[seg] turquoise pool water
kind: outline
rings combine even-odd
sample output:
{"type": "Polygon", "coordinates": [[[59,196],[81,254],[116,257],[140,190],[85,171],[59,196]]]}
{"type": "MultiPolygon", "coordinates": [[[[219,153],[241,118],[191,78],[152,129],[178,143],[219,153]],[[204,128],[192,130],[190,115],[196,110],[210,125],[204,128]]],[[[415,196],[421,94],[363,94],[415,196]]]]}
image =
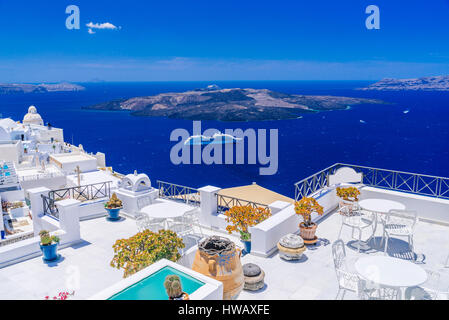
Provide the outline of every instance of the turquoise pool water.
{"type": "Polygon", "coordinates": [[[166,276],[171,275],[177,275],[180,277],[183,291],[190,295],[199,288],[204,285],[204,283],[186,274],[171,267],[167,266],[136,283],[109,298],[108,300],[168,300],[168,297],[163,286],[166,276]]]}

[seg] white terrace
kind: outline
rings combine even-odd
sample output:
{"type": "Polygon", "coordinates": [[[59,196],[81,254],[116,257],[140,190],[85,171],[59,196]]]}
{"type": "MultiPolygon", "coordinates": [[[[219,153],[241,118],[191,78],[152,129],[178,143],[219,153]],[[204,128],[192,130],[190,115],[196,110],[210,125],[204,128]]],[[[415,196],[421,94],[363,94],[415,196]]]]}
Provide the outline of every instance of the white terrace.
{"type": "MultiPolygon", "coordinates": [[[[276,244],[283,235],[297,231],[301,220],[295,213],[291,204],[277,201],[269,206],[274,215],[251,229],[253,251],[242,258],[242,263],[257,263],[265,272],[265,287],[257,292],[242,291],[239,299],[333,299],[342,297],[337,280],[332,253],[332,244],[338,239],[342,218],[337,212],[339,200],[335,191],[336,186],[346,183],[359,183],[362,199],[380,199],[393,200],[404,204],[407,210],[416,210],[420,218],[414,231],[414,245],[412,253],[407,242],[398,238],[390,239],[387,255],[410,261],[426,269],[433,270],[444,269],[449,251],[449,179],[443,178],[337,164],[318,173],[296,184],[296,200],[306,195],[315,197],[325,210],[325,215],[312,217],[318,224],[317,235],[319,239],[317,244],[308,247],[302,259],[295,262],[282,260],[277,253],[276,244]]],[[[41,299],[47,295],[56,295],[59,291],[75,289],[75,299],[86,299],[121,280],[123,272],[109,266],[113,254],[112,245],[118,239],[130,237],[138,232],[133,212],[165,202],[172,205],[173,210],[179,210],[179,200],[192,207],[201,206],[200,219],[203,229],[194,228],[195,234],[184,236],[187,247],[184,257],[178,262],[190,268],[196,248],[196,240],[204,235],[217,234],[228,237],[240,246],[238,236],[224,234],[225,222],[222,213],[227,207],[241,203],[251,203],[249,199],[230,198],[219,194],[219,188],[208,186],[197,190],[160,182],[157,193],[148,184],[145,178],[133,182],[147,186],[134,188],[129,185],[123,193],[129,195],[126,216],[116,222],[106,220],[104,215],[94,214],[92,219],[79,221],[80,206],[87,204],[71,199],[55,202],[58,209],[58,220],[51,216],[51,211],[45,214],[41,196],[49,193],[46,189],[30,190],[35,231],[45,227],[61,235],[61,259],[52,263],[43,263],[35,238],[0,247],[0,280],[2,284],[0,291],[0,299],[41,299]]],[[[362,240],[370,239],[358,254],[350,229],[344,228],[340,237],[345,243],[348,269],[352,271],[355,258],[367,256],[383,256],[384,247],[380,243],[383,231],[379,228],[371,239],[369,232],[364,233],[362,240]]],[[[418,299],[428,295],[422,288],[413,287],[406,290],[406,298],[418,299]]],[[[443,271],[440,278],[441,288],[449,287],[447,273],[443,271]]],[[[356,293],[348,291],[345,299],[357,299],[356,293]]]]}

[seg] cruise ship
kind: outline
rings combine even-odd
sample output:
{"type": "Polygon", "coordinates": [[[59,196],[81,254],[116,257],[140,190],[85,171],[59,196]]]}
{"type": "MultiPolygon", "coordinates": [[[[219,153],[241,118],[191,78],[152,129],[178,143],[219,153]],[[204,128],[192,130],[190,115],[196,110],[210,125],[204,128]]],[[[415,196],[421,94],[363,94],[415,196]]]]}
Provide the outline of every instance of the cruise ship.
{"type": "Polygon", "coordinates": [[[151,181],[151,173],[117,172],[106,163],[107,156],[101,152],[89,152],[64,141],[63,129],[45,125],[35,106],[31,106],[21,122],[8,118],[0,119],[0,195],[3,219],[0,244],[0,299],[151,300],[183,299],[198,300],[330,300],[334,299],[415,300],[448,300],[449,293],[449,178],[363,166],[363,164],[334,164],[308,177],[297,177],[298,182],[291,186],[295,196],[291,198],[255,184],[225,188],[210,185],[198,186],[192,176],[192,186],[177,185],[175,181],[151,181]],[[179,281],[183,288],[176,293],[170,281],[179,281]],[[141,250],[135,255],[130,248],[141,250]]]}

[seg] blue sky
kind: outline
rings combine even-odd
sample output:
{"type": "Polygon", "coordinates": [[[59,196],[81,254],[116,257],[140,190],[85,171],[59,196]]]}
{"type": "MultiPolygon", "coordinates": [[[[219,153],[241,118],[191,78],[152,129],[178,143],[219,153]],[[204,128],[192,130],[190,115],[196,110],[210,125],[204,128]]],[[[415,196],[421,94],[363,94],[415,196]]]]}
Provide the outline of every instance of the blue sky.
{"type": "Polygon", "coordinates": [[[70,0],[12,1],[0,0],[0,82],[87,81],[98,79],[109,81],[231,80],[375,80],[386,77],[416,77],[449,73],[449,0],[412,0],[364,1],[360,0],[340,1],[307,0],[277,1],[230,0],[218,2],[200,0],[188,1],[184,0],[148,1],[136,0],[118,1],[88,1],[70,0]],[[379,5],[381,30],[367,30],[365,26],[365,8],[371,4],[379,5]],[[66,7],[72,3],[80,8],[81,30],[66,30],[66,7]],[[93,29],[94,34],[89,34],[86,23],[112,23],[117,29],[93,29]]]}

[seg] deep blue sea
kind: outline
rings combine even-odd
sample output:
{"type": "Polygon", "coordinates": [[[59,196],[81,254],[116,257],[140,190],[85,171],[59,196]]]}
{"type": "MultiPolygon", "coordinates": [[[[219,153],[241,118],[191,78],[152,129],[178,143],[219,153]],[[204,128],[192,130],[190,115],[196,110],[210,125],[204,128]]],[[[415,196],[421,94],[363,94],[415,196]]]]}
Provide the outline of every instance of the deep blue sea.
{"type": "Polygon", "coordinates": [[[192,121],[157,118],[135,117],[126,112],[92,111],[80,109],[81,107],[113,99],[156,94],[164,92],[179,92],[207,86],[212,82],[90,83],[85,83],[86,91],[74,93],[7,95],[0,96],[0,115],[18,120],[22,119],[29,105],[35,105],[45,122],[50,122],[53,126],[63,128],[66,141],[84,145],[85,150],[92,152],[100,151],[106,154],[107,165],[124,174],[136,171],[148,173],[154,184],[157,179],[194,187],[209,185],[227,187],[249,184],[253,182],[289,196],[294,196],[294,183],[326,167],[338,162],[442,176],[449,176],[449,92],[367,92],[353,90],[371,83],[363,81],[269,81],[214,82],[222,88],[265,88],[286,93],[332,95],[375,98],[393,103],[385,105],[360,105],[347,110],[304,114],[302,119],[273,121],[247,122],[232,122],[202,121],[202,129],[215,128],[221,130],[228,128],[279,128],[279,168],[277,174],[272,176],[259,176],[259,165],[173,165],[170,160],[170,149],[175,143],[168,140],[172,129],[184,128],[192,132],[192,121]],[[405,110],[411,111],[404,115],[405,110]]]}

